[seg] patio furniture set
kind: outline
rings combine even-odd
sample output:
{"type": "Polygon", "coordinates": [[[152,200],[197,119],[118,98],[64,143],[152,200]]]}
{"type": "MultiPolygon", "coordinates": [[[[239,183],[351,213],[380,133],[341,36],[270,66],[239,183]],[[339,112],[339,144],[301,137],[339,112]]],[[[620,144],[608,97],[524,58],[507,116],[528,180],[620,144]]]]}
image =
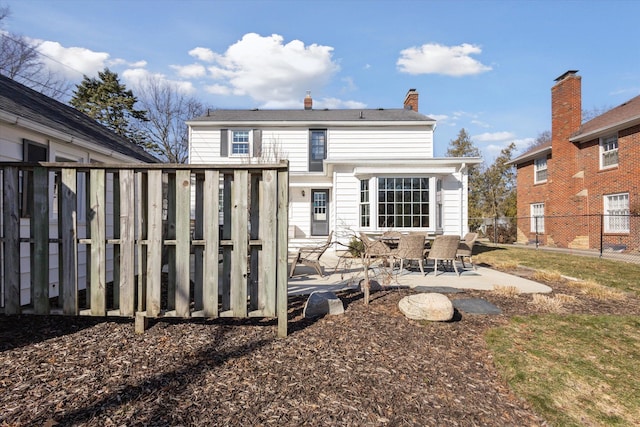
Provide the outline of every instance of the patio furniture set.
{"type": "MultiPolygon", "coordinates": [[[[360,232],[360,239],[364,247],[364,256],[369,265],[373,258],[381,260],[385,264],[393,266],[398,262],[400,269],[412,262],[417,262],[422,274],[429,275],[425,271],[425,266],[429,261],[433,261],[434,267],[434,275],[438,275],[438,267],[443,270],[453,268],[457,275],[461,275],[455,262],[460,261],[463,268],[466,268],[465,257],[475,271],[475,267],[471,258],[474,245],[477,238],[477,233],[467,233],[462,240],[459,235],[445,235],[429,236],[424,233],[413,232],[409,233],[401,233],[397,231],[388,231],[377,237],[370,237],[367,233],[360,232]]],[[[332,245],[332,231],[323,245],[299,248],[292,262],[289,277],[293,276],[297,265],[302,264],[313,268],[322,278],[324,274],[320,260],[325,251],[332,245]]]]}

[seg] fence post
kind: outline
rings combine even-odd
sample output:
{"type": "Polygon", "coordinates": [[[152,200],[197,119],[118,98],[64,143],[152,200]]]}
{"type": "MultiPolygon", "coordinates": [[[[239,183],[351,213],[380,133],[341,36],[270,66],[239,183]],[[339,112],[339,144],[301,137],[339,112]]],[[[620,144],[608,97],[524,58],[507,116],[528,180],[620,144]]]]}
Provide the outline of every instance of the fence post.
{"type": "Polygon", "coordinates": [[[538,223],[538,216],[534,216],[535,225],[535,229],[536,249],[540,248],[539,247],[539,242],[538,223]]]}
{"type": "Polygon", "coordinates": [[[600,214],[600,220],[601,218],[600,225],[600,245],[599,250],[600,248],[600,253],[599,257],[602,258],[603,254],[603,242],[604,218],[604,214],[600,214]]]}
{"type": "Polygon", "coordinates": [[[498,219],[496,215],[494,218],[494,244],[496,244],[498,243],[497,238],[497,219],[498,219]]]}

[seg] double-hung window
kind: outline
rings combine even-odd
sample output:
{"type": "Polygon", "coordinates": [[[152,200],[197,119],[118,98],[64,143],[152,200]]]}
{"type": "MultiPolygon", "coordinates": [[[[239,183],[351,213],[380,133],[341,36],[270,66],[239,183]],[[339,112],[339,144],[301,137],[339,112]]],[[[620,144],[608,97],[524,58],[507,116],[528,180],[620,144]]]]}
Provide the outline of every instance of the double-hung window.
{"type": "Polygon", "coordinates": [[[607,137],[601,138],[600,145],[600,168],[603,169],[618,166],[618,139],[617,135],[613,135],[607,137]]]}
{"type": "Polygon", "coordinates": [[[309,172],[323,172],[323,160],[326,159],[327,143],[327,130],[315,129],[317,130],[310,130],[309,139],[309,172]]]}
{"type": "Polygon", "coordinates": [[[360,181],[360,227],[370,227],[370,208],[369,179],[364,179],[360,181]]]}
{"type": "Polygon", "coordinates": [[[535,203],[530,205],[531,226],[530,231],[533,233],[544,233],[545,229],[544,220],[544,203],[535,203]]]}
{"type": "Polygon", "coordinates": [[[547,160],[546,156],[542,158],[535,159],[534,164],[535,173],[534,178],[534,184],[542,183],[547,181],[547,160]]]}
{"type": "Polygon", "coordinates": [[[249,130],[232,130],[231,147],[231,154],[235,156],[245,156],[249,155],[250,151],[250,145],[249,130]]]}
{"type": "Polygon", "coordinates": [[[604,195],[604,212],[605,216],[604,221],[604,231],[607,233],[629,233],[630,228],[629,223],[629,193],[618,193],[620,194],[604,195]]]}

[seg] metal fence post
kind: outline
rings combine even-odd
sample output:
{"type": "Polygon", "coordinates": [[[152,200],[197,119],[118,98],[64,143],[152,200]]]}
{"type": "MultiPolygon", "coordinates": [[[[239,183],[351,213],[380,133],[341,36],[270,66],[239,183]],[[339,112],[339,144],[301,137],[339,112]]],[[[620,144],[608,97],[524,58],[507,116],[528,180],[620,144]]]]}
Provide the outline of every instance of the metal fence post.
{"type": "Polygon", "coordinates": [[[600,225],[600,246],[599,244],[600,253],[599,257],[602,258],[603,254],[603,248],[604,220],[604,214],[600,214],[600,220],[601,218],[600,225]]]}

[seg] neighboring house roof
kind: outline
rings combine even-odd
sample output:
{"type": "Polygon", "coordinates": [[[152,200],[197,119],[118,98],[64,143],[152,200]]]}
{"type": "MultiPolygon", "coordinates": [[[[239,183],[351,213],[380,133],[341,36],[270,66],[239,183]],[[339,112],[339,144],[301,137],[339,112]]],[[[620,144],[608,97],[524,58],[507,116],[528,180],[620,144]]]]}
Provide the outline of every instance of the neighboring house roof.
{"type": "Polygon", "coordinates": [[[225,123],[242,122],[302,122],[376,122],[393,121],[414,122],[424,124],[435,124],[435,120],[415,111],[407,109],[343,109],[331,110],[327,109],[309,110],[298,109],[294,110],[210,110],[207,115],[195,118],[186,123],[195,124],[199,122],[221,122],[225,123]]]}
{"type": "Polygon", "coordinates": [[[570,142],[585,142],[635,125],[640,124],[640,95],[604,113],[581,125],[580,130],[570,138],[570,142]]]}
{"type": "Polygon", "coordinates": [[[85,114],[73,108],[27,87],[5,76],[0,75],[0,117],[7,121],[18,123],[21,118],[69,136],[90,143],[95,144],[105,149],[116,152],[143,162],[152,163],[157,163],[161,161],[125,138],[118,135],[85,114]]]}
{"type": "Polygon", "coordinates": [[[534,147],[512,160],[506,163],[508,165],[515,165],[519,164],[539,158],[551,152],[551,141],[548,141],[534,147]]]}

